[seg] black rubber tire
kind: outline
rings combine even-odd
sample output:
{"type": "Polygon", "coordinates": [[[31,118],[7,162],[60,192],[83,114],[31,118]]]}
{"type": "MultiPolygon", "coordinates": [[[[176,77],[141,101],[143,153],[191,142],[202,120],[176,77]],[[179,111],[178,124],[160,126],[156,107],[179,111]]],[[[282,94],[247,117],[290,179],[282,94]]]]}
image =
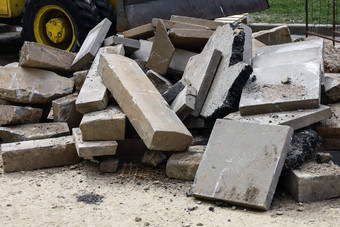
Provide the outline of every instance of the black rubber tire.
{"type": "Polygon", "coordinates": [[[25,10],[24,8],[21,24],[22,28],[22,38],[26,41],[36,41],[34,34],[33,26],[35,17],[39,10],[43,7],[47,5],[56,5],[64,9],[71,19],[74,25],[76,40],[73,45],[70,51],[74,52],[78,50],[85,39],[89,31],[96,25],[96,21],[98,17],[96,9],[92,5],[91,1],[81,0],[27,0],[25,4],[25,10]]]}
{"type": "Polygon", "coordinates": [[[114,14],[114,10],[115,10],[114,6],[109,3],[109,0],[92,0],[92,4],[95,6],[97,18],[96,23],[99,23],[105,18],[109,19],[112,23],[112,25],[108,33],[108,35],[115,35],[116,33],[116,15],[114,14]]]}

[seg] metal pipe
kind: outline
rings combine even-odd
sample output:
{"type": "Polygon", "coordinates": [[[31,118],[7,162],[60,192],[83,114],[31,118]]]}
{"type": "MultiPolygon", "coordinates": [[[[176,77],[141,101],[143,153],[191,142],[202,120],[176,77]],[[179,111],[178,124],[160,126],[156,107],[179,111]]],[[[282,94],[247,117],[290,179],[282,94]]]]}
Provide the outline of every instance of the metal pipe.
{"type": "Polygon", "coordinates": [[[306,30],[305,28],[306,32],[306,39],[308,36],[309,31],[308,26],[308,0],[305,0],[305,5],[306,19],[306,30]]]}
{"type": "Polygon", "coordinates": [[[336,15],[335,17],[336,13],[335,15],[336,5],[336,0],[333,0],[333,35],[332,33],[333,41],[333,46],[335,46],[335,41],[336,31],[335,33],[336,29],[336,17],[335,19],[336,15]]]}
{"type": "Polygon", "coordinates": [[[340,40],[337,40],[323,35],[313,32],[308,32],[308,34],[317,36],[325,39],[330,40],[334,42],[340,43],[340,40]]]}

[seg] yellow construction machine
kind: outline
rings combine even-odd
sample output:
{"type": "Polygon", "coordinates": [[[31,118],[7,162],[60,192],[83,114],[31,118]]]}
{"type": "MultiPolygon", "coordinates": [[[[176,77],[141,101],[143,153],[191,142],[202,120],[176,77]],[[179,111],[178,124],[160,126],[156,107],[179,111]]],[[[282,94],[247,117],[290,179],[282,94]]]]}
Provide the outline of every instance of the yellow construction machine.
{"type": "Polygon", "coordinates": [[[113,23],[110,33],[113,34],[116,30],[121,31],[144,24],[151,22],[152,18],[160,18],[169,19],[171,15],[179,15],[196,17],[209,19],[219,17],[232,15],[247,12],[259,11],[269,7],[267,0],[165,0],[0,0],[0,23],[15,24],[21,25],[22,29],[22,39],[32,41],[70,51],[76,51],[84,40],[89,30],[92,28],[104,18],[110,19],[113,23]]]}

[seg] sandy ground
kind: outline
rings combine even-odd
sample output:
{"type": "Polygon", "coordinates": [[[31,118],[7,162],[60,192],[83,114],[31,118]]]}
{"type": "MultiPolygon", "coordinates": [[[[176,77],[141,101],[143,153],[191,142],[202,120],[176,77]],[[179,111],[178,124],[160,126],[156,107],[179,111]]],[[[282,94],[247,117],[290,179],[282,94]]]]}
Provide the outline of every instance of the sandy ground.
{"type": "Polygon", "coordinates": [[[57,168],[7,174],[0,173],[0,226],[151,226],[210,226],[337,226],[340,222],[340,199],[311,203],[298,204],[284,190],[278,189],[270,211],[264,212],[229,206],[225,207],[220,207],[209,201],[201,201],[187,196],[192,182],[179,181],[166,178],[164,169],[153,169],[139,165],[121,165],[119,172],[115,174],[100,174],[97,164],[85,161],[77,165],[57,168]],[[91,193],[96,195],[97,203],[89,204],[76,200],[80,197],[91,193]]]}

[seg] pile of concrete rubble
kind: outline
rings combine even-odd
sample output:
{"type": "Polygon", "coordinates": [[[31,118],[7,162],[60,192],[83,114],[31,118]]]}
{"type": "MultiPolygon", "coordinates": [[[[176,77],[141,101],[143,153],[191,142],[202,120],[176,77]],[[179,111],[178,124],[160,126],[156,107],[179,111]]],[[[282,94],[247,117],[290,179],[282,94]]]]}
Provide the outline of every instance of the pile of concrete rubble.
{"type": "Polygon", "coordinates": [[[112,23],[107,18],[91,30],[77,54],[30,42],[25,42],[20,53],[19,63],[13,63],[0,68],[0,135],[2,139],[1,150],[4,172],[24,171],[79,163],[84,158],[99,162],[101,172],[116,172],[120,163],[136,161],[155,167],[165,165],[168,177],[194,181],[191,192],[195,197],[222,201],[254,208],[268,210],[279,180],[297,201],[315,201],[340,196],[340,167],[335,164],[337,152],[332,154],[319,152],[340,149],[340,125],[338,119],[340,112],[340,74],[325,74],[323,64],[324,41],[320,39],[292,42],[289,29],[285,26],[252,34],[251,28],[243,24],[225,24],[213,21],[172,15],[171,20],[153,19],[152,23],[126,31],[117,36],[105,37],[112,23]]]}

